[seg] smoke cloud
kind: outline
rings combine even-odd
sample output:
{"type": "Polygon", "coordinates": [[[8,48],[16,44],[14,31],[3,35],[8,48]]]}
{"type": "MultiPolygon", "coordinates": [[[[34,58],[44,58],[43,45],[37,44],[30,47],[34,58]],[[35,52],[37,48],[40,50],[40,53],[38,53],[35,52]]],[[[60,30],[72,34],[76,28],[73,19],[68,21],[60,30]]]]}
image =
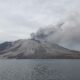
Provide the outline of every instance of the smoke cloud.
{"type": "MultiPolygon", "coordinates": [[[[62,23],[64,24],[60,25],[62,26],[58,28],[54,34],[51,34],[49,37],[48,35],[48,39],[47,37],[48,41],[55,43],[56,43],[70,49],[79,50],[80,50],[80,15],[71,15],[73,16],[69,16],[69,18],[62,23]]],[[[58,24],[58,26],[59,26],[59,25],[58,24]]]]}
{"type": "Polygon", "coordinates": [[[35,39],[43,39],[52,43],[55,43],[67,48],[75,50],[80,50],[80,15],[77,13],[73,14],[75,15],[70,15],[68,18],[61,22],[56,25],[52,26],[51,25],[46,28],[43,28],[39,30],[38,31],[35,35],[36,36],[35,39]]]}

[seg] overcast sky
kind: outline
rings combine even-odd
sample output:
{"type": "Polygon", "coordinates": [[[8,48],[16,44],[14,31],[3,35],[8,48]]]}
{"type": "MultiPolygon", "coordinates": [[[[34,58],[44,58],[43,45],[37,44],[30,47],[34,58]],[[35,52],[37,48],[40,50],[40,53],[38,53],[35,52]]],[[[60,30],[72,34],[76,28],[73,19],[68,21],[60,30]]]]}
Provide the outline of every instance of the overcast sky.
{"type": "Polygon", "coordinates": [[[24,38],[28,38],[30,34],[30,33],[34,32],[41,27],[45,27],[49,25],[53,24],[53,25],[59,22],[65,18],[72,12],[74,12],[74,10],[78,9],[80,1],[80,0],[0,0],[0,42],[8,40],[14,40],[22,38],[22,39],[24,38]]]}

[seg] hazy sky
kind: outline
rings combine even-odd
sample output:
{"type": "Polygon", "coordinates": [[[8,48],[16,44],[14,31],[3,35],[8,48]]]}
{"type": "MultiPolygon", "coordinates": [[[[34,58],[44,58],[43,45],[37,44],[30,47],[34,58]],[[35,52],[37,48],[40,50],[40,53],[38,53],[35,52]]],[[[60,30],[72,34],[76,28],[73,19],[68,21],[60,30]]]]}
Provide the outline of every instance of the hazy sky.
{"type": "Polygon", "coordinates": [[[53,24],[53,25],[62,20],[66,17],[72,12],[73,12],[77,9],[78,11],[78,8],[80,4],[79,5],[80,1],[80,0],[0,0],[0,41],[13,40],[14,40],[22,38],[28,38],[30,33],[35,32],[38,28],[43,27],[45,27],[49,25],[53,24]]]}

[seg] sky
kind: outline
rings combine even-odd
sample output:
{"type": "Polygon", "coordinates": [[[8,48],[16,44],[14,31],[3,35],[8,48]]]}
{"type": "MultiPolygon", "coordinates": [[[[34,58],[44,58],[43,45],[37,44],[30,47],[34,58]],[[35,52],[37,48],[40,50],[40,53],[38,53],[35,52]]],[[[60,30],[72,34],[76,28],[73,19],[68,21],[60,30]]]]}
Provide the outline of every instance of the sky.
{"type": "Polygon", "coordinates": [[[31,33],[35,32],[41,27],[45,27],[50,25],[54,25],[61,21],[62,21],[70,15],[77,11],[79,11],[79,8],[78,10],[80,3],[79,5],[80,1],[80,0],[0,0],[0,42],[7,41],[11,41],[13,40],[29,38],[31,33]]]}

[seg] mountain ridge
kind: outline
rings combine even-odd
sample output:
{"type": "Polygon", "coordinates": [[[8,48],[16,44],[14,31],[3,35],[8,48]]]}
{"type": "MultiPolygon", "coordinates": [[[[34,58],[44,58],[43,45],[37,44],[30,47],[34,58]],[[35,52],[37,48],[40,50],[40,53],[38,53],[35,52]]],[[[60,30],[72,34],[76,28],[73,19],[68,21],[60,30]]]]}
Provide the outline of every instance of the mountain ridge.
{"type": "Polygon", "coordinates": [[[0,50],[0,59],[66,59],[64,58],[69,59],[67,58],[75,59],[80,58],[80,52],[79,51],[75,51],[67,49],[56,44],[52,44],[48,42],[42,41],[31,39],[22,39],[24,40],[19,40],[12,42],[7,42],[0,44],[0,49],[3,44],[3,47],[6,43],[5,49],[0,50]]]}

